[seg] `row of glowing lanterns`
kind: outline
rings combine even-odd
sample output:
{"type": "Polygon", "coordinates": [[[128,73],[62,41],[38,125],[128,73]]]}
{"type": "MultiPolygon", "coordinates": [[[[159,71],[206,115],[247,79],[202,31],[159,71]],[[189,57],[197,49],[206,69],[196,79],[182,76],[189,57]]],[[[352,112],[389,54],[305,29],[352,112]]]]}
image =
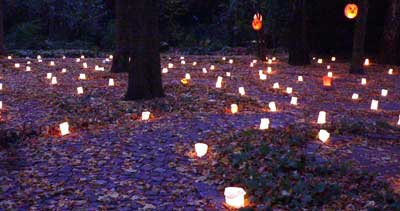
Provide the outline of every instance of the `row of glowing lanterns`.
{"type": "MultiPolygon", "coordinates": [[[[95,66],[95,71],[105,71],[105,68],[98,65],[95,66]]],[[[30,66],[26,66],[25,68],[26,72],[28,72],[32,71],[32,68],[30,66]]],[[[21,64],[19,63],[15,63],[14,66],[17,70],[18,69],[21,67],[21,64]]],[[[86,62],[82,64],[83,68],[84,69],[88,69],[88,65],[86,62]]],[[[64,67],[61,71],[62,73],[66,73],[67,71],[66,67],[65,69],[64,67]]],[[[50,64],[50,66],[55,66],[55,65],[54,61],[51,61],[50,64]]],[[[29,65],[32,63],[29,61],[28,60],[27,65],[29,65]]]]}

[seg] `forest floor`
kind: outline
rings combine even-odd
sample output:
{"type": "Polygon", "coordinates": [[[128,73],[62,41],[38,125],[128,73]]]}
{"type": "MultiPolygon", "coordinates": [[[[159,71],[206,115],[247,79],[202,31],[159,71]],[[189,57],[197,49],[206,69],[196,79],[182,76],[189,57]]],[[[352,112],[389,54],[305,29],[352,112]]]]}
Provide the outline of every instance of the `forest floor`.
{"type": "Polygon", "coordinates": [[[122,101],[127,87],[127,74],[113,74],[108,71],[111,64],[102,58],[89,58],[76,62],[75,58],[44,59],[41,64],[35,59],[18,58],[2,60],[0,68],[0,100],[2,104],[0,123],[1,138],[0,165],[0,210],[214,210],[229,209],[224,203],[223,188],[231,185],[242,186],[247,192],[245,205],[258,209],[288,210],[290,208],[325,208],[329,210],[360,210],[370,208],[381,210],[394,210],[400,187],[400,128],[398,124],[400,112],[400,72],[395,66],[393,75],[388,74],[389,67],[373,64],[366,67],[367,75],[348,75],[348,64],[336,62],[315,63],[306,67],[292,67],[278,59],[270,64],[258,62],[251,68],[252,56],[232,56],[223,61],[221,56],[189,56],[185,58],[186,64],[182,66],[179,55],[163,55],[162,68],[174,63],[174,67],[162,75],[166,97],[149,101],[133,102],[122,101]],[[209,153],[201,159],[194,157],[194,144],[200,142],[210,145],[209,153]],[[298,194],[296,188],[286,186],[299,177],[283,181],[289,175],[302,175],[304,194],[298,194]],[[334,83],[332,89],[323,89],[322,78],[329,71],[333,72],[334,83]],[[317,139],[318,129],[325,129],[332,134],[328,142],[323,143],[317,139]],[[271,128],[261,133],[258,129],[261,118],[269,118],[271,128]],[[71,134],[60,136],[59,123],[69,122],[71,134]],[[321,126],[316,123],[320,111],[327,111],[327,123],[321,126]],[[151,120],[141,121],[142,111],[151,111],[151,120]],[[379,100],[379,109],[375,111],[370,109],[372,99],[379,100]],[[219,90],[215,86],[218,76],[223,76],[223,87],[219,90]],[[233,102],[239,106],[239,112],[231,115],[230,106],[233,102]],[[190,73],[191,79],[187,85],[180,84],[186,73],[190,73]],[[51,85],[46,73],[57,77],[57,85],[51,85]],[[346,173],[333,171],[333,167],[347,166],[346,173]],[[271,112],[268,105],[273,101],[277,104],[277,112],[271,112]],[[269,77],[263,81],[258,78],[260,69],[269,77]],[[291,96],[298,97],[298,105],[290,105],[291,96]],[[245,87],[246,96],[239,96],[238,87],[245,87]],[[95,65],[103,66],[107,71],[95,71],[95,65]],[[86,74],[87,80],[78,80],[80,72],[86,74]],[[388,89],[388,97],[381,96],[381,89],[388,89]],[[83,87],[84,93],[78,96],[76,87],[83,87]],[[115,86],[107,86],[110,78],[115,79],[115,86]],[[359,100],[352,100],[352,93],[359,93],[359,100]],[[263,180],[255,185],[253,179],[259,176],[263,180]],[[287,87],[293,87],[293,94],[286,93],[287,87]],[[367,85],[361,85],[362,77],[367,78],[367,85]],[[329,174],[320,174],[321,165],[329,174]],[[304,82],[298,82],[298,76],[303,76],[304,82]],[[272,88],[277,81],[280,89],[272,88]],[[88,63],[88,69],[83,68],[83,62],[88,63]],[[247,142],[254,144],[251,149],[247,146],[247,142]],[[26,72],[26,66],[30,66],[32,71],[26,72]],[[56,66],[49,66],[50,61],[54,61],[56,66]],[[265,72],[270,65],[272,73],[265,72]],[[329,184],[320,182],[329,178],[329,184]],[[233,58],[233,65],[227,62],[233,58]],[[258,146],[260,151],[252,152],[258,146]],[[380,199],[375,192],[383,195],[380,199]],[[323,198],[318,195],[330,195],[323,198]],[[67,72],[61,73],[63,67],[67,72]]]}

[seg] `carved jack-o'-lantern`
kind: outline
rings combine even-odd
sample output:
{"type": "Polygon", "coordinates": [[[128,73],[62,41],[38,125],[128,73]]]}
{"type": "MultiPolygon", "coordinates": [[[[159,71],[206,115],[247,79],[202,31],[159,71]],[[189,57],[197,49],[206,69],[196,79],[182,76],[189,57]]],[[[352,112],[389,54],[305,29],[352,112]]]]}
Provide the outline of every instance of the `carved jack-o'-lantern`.
{"type": "Polygon", "coordinates": [[[350,19],[355,19],[353,18],[357,17],[358,13],[358,6],[356,4],[350,3],[351,4],[347,4],[344,10],[344,13],[346,17],[350,19]]]}
{"type": "Polygon", "coordinates": [[[252,25],[252,26],[255,31],[259,31],[261,30],[263,26],[262,21],[262,15],[258,13],[256,13],[253,18],[252,25]]]}

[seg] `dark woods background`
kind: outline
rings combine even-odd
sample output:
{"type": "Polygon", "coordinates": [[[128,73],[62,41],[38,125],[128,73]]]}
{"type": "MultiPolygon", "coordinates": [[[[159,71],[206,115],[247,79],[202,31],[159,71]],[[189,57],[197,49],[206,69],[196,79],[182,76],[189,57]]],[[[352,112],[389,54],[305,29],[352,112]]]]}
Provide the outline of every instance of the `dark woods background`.
{"type": "MultiPolygon", "coordinates": [[[[161,0],[161,9],[160,20],[162,44],[164,49],[175,47],[186,50],[190,53],[204,53],[236,47],[249,47],[256,36],[251,27],[252,15],[259,10],[264,16],[264,35],[269,48],[283,48],[287,47],[288,25],[290,10],[290,1],[274,0],[161,0]]],[[[115,20],[114,7],[114,1],[108,0],[5,0],[5,18],[6,46],[10,49],[69,49],[112,50],[114,43],[114,24],[115,20]]],[[[351,53],[354,20],[349,20],[344,17],[343,12],[344,6],[350,1],[344,0],[308,0],[308,27],[311,49],[316,53],[351,53]]],[[[367,53],[376,53],[379,49],[388,2],[383,0],[370,0],[370,10],[368,18],[367,41],[367,53]]]]}

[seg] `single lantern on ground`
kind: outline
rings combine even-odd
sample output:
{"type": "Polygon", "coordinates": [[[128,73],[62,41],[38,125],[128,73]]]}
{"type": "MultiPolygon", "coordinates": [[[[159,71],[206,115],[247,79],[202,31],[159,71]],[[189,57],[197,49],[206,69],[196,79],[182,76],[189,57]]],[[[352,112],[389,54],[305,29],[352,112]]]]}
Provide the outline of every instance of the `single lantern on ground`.
{"type": "Polygon", "coordinates": [[[210,68],[210,70],[215,70],[215,66],[213,65],[211,65],[210,68]]]}
{"type": "Polygon", "coordinates": [[[3,109],[3,104],[1,100],[0,103],[0,109],[3,109]]]}
{"type": "Polygon", "coordinates": [[[304,81],[303,76],[298,76],[298,80],[299,82],[303,82],[304,81]]]}
{"type": "Polygon", "coordinates": [[[332,72],[328,72],[327,76],[331,78],[333,77],[333,73],[332,72]]]}
{"type": "Polygon", "coordinates": [[[238,105],[236,104],[231,104],[231,113],[234,114],[238,112],[238,105]]]}
{"type": "Polygon", "coordinates": [[[26,71],[29,72],[31,71],[31,67],[30,66],[26,66],[26,71]]]}
{"type": "Polygon", "coordinates": [[[381,92],[381,96],[386,97],[388,94],[388,90],[386,89],[382,89],[381,92]]]}
{"type": "Polygon", "coordinates": [[[190,80],[191,80],[191,75],[188,73],[185,74],[185,79],[190,80]]]}
{"type": "Polygon", "coordinates": [[[52,73],[47,73],[46,77],[47,79],[51,79],[52,77],[52,73]]]}
{"type": "Polygon", "coordinates": [[[77,87],[77,94],[79,95],[83,94],[84,90],[83,92],[83,87],[77,87]]]}
{"type": "Polygon", "coordinates": [[[193,66],[197,66],[197,62],[193,62],[192,64],[193,66]]]}
{"type": "Polygon", "coordinates": [[[180,60],[184,60],[186,58],[182,56],[181,55],[180,60]]]}
{"type": "Polygon", "coordinates": [[[268,64],[272,64],[272,59],[268,59],[268,64]]]}
{"type": "Polygon", "coordinates": [[[245,95],[245,91],[244,87],[239,87],[238,91],[239,89],[239,94],[243,96],[245,95]]]}
{"type": "Polygon", "coordinates": [[[358,100],[359,98],[359,94],[355,93],[353,93],[352,98],[354,100],[358,100]]]}
{"type": "Polygon", "coordinates": [[[327,65],[326,69],[329,70],[331,69],[331,66],[329,65],[327,65]]]}
{"type": "MultiPolygon", "coordinates": [[[[76,62],[79,63],[81,61],[80,58],[76,58],[76,62]]],[[[106,58],[106,60],[107,60],[107,59],[106,58]]]]}
{"type": "Polygon", "coordinates": [[[101,67],[97,65],[95,65],[95,71],[104,71],[105,70],[104,67],[101,67]]]}
{"type": "Polygon", "coordinates": [[[233,64],[234,63],[233,59],[230,59],[229,62],[229,64],[233,64]]]}
{"type": "Polygon", "coordinates": [[[66,58],[66,56],[62,56],[62,59],[65,60],[66,58]]]}
{"type": "Polygon", "coordinates": [[[270,74],[272,73],[272,67],[267,67],[267,73],[270,74]]]}
{"type": "Polygon", "coordinates": [[[69,128],[69,124],[68,122],[64,122],[65,123],[61,123],[59,126],[61,134],[61,136],[62,136],[66,135],[70,133],[69,128]]]}
{"type": "Polygon", "coordinates": [[[16,68],[20,68],[20,64],[19,63],[15,63],[14,67],[16,68]]]}
{"type": "Polygon", "coordinates": [[[169,69],[171,69],[175,66],[171,63],[169,63],[168,66],[169,69]]]}
{"type": "Polygon", "coordinates": [[[319,132],[318,136],[319,140],[323,142],[324,143],[325,143],[329,140],[330,136],[330,133],[328,131],[321,129],[319,132]]]}
{"type": "Polygon", "coordinates": [[[394,70],[393,69],[389,69],[388,72],[389,75],[393,75],[394,70]]]}
{"type": "Polygon", "coordinates": [[[37,57],[37,60],[41,60],[42,58],[39,54],[37,57]]]}
{"type": "Polygon", "coordinates": [[[231,77],[231,72],[226,72],[226,76],[229,77],[231,77]]]}
{"type": "Polygon", "coordinates": [[[276,112],[277,111],[276,104],[275,102],[270,102],[269,104],[269,108],[271,112],[276,112]]]}
{"type": "Polygon", "coordinates": [[[181,62],[181,65],[185,65],[186,63],[183,59],[181,62]]]}
{"type": "Polygon", "coordinates": [[[273,85],[273,89],[279,89],[280,87],[279,83],[277,82],[276,81],[273,85]]]}
{"type": "Polygon", "coordinates": [[[163,74],[168,73],[168,68],[163,68],[162,71],[163,74]]]}
{"type": "Polygon", "coordinates": [[[367,79],[366,78],[362,78],[361,81],[361,85],[366,85],[367,83],[367,79]]]}
{"type": "Polygon", "coordinates": [[[293,88],[291,87],[287,87],[286,90],[287,95],[288,94],[292,94],[293,90],[293,88]]]}
{"type": "Polygon", "coordinates": [[[65,73],[67,72],[67,69],[66,68],[62,68],[62,71],[60,72],[65,73]]]}
{"type": "Polygon", "coordinates": [[[261,118],[260,126],[260,130],[267,130],[269,127],[269,119],[267,118],[261,118]]]}
{"type": "Polygon", "coordinates": [[[208,149],[208,145],[203,143],[196,143],[195,146],[196,155],[201,158],[202,157],[205,155],[206,155],[208,149]]]}
{"type": "Polygon", "coordinates": [[[272,57],[272,60],[275,61],[277,60],[276,57],[272,57]]]}
{"type": "Polygon", "coordinates": [[[223,77],[219,76],[217,79],[216,86],[216,88],[222,88],[222,85],[223,77]]]}
{"type": "Polygon", "coordinates": [[[318,59],[317,62],[318,64],[322,64],[323,63],[323,59],[318,59]]]}
{"type": "Polygon", "coordinates": [[[8,56],[8,58],[7,56],[8,60],[12,60],[12,56],[8,56]]]}
{"type": "Polygon", "coordinates": [[[267,79],[267,75],[263,73],[261,73],[259,74],[260,80],[266,80],[267,79]]]}
{"type": "Polygon", "coordinates": [[[333,62],[335,62],[336,61],[336,57],[332,57],[331,60],[333,62]]]}
{"type": "Polygon", "coordinates": [[[109,58],[111,61],[113,59],[113,55],[110,55],[109,58]]]}
{"type": "Polygon", "coordinates": [[[82,73],[79,75],[79,79],[82,80],[86,80],[86,74],[82,73]]]}
{"type": "Polygon", "coordinates": [[[365,58],[364,65],[365,66],[369,66],[370,64],[370,62],[368,58],[366,60],[365,58]]]}
{"type": "Polygon", "coordinates": [[[108,84],[110,86],[115,86],[115,83],[113,78],[110,78],[108,84]]]}
{"type": "Polygon", "coordinates": [[[189,80],[185,78],[182,78],[181,80],[181,84],[185,86],[189,84],[189,80]]]}
{"type": "Polygon", "coordinates": [[[378,110],[379,103],[380,102],[376,100],[372,100],[371,104],[371,108],[370,106],[371,110],[378,110]]]}
{"type": "Polygon", "coordinates": [[[31,61],[27,61],[27,63],[25,64],[30,65],[31,63],[31,61]]]}
{"type": "Polygon", "coordinates": [[[53,85],[57,84],[57,78],[56,77],[52,77],[51,82],[52,86],[53,85]]]}
{"type": "Polygon", "coordinates": [[[224,191],[225,201],[228,206],[232,207],[237,209],[242,208],[245,206],[244,203],[244,197],[246,193],[243,188],[235,187],[226,187],[224,191]]]}
{"type": "Polygon", "coordinates": [[[254,59],[253,61],[252,59],[252,63],[256,64],[257,62],[258,61],[254,59]]]}
{"type": "Polygon", "coordinates": [[[207,73],[207,69],[206,68],[202,68],[202,71],[205,75],[207,73]]]}
{"type": "MultiPolygon", "coordinates": [[[[80,58],[82,59],[85,59],[85,56],[83,55],[82,54],[80,58]]],[[[111,59],[111,58],[110,57],[110,59],[111,59]]]]}
{"type": "Polygon", "coordinates": [[[145,120],[149,120],[150,116],[150,112],[146,111],[144,112],[142,112],[142,116],[141,119],[145,121],[145,120]]]}
{"type": "Polygon", "coordinates": [[[399,114],[399,119],[397,125],[400,125],[400,116],[399,114]]]}
{"type": "Polygon", "coordinates": [[[222,57],[222,61],[225,61],[226,59],[226,57],[222,57]]]}
{"type": "Polygon", "coordinates": [[[3,85],[4,84],[0,83],[0,90],[3,90],[3,85]]]}
{"type": "Polygon", "coordinates": [[[250,67],[254,67],[254,63],[250,63],[250,67]]]}
{"type": "Polygon", "coordinates": [[[49,63],[50,66],[55,66],[55,62],[54,61],[50,61],[50,65],[49,63]]]}
{"type": "Polygon", "coordinates": [[[88,64],[86,62],[82,64],[84,69],[87,69],[88,68],[88,64]]]}
{"type": "Polygon", "coordinates": [[[331,87],[332,85],[332,78],[327,76],[324,76],[323,79],[323,86],[326,87],[331,87]]]}
{"type": "Polygon", "coordinates": [[[325,124],[326,122],[326,112],[324,111],[320,111],[319,114],[317,122],[317,124],[325,124]]]}
{"type": "Polygon", "coordinates": [[[298,98],[296,97],[292,97],[290,103],[292,105],[298,105],[298,98]]]}
{"type": "Polygon", "coordinates": [[[40,59],[40,60],[37,61],[40,63],[44,62],[40,59]]]}

